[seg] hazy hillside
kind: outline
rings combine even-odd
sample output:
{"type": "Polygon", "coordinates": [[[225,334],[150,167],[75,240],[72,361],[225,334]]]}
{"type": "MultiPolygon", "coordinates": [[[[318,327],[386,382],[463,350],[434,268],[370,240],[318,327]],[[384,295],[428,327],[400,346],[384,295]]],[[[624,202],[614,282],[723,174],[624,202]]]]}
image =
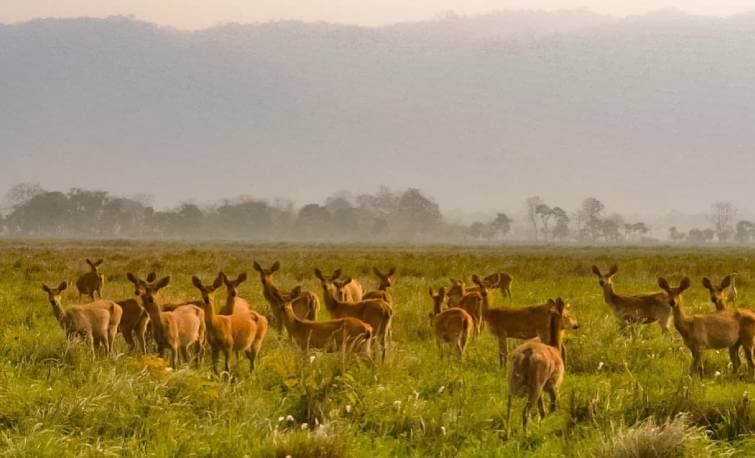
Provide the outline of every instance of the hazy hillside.
{"type": "Polygon", "coordinates": [[[38,21],[0,28],[0,152],[7,159],[0,170],[0,189],[20,181],[39,181],[51,187],[83,186],[121,193],[151,193],[162,206],[190,196],[204,201],[240,193],[262,197],[283,196],[304,203],[339,189],[370,191],[380,184],[401,188],[416,185],[436,197],[443,208],[476,210],[519,209],[524,196],[538,194],[550,202],[572,209],[586,195],[597,195],[614,210],[635,212],[704,211],[714,199],[728,199],[745,210],[755,189],[749,173],[755,165],[755,16],[739,16],[727,20],[692,17],[672,12],[612,21],[583,11],[555,15],[536,13],[459,18],[373,29],[325,24],[279,23],[259,25],[229,25],[192,33],[162,28],[122,18],[38,21]]]}

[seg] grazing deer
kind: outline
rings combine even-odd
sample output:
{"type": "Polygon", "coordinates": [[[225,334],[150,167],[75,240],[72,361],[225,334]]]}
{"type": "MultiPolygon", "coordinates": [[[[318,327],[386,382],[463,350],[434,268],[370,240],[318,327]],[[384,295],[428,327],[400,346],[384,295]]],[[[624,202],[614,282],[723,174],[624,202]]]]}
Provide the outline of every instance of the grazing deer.
{"type": "MultiPolygon", "coordinates": [[[[499,363],[501,367],[506,368],[508,359],[507,338],[528,339],[538,338],[543,342],[548,342],[550,334],[550,319],[553,309],[561,309],[559,342],[562,342],[563,330],[568,329],[577,329],[579,326],[576,319],[569,311],[569,307],[560,297],[555,300],[549,299],[546,304],[515,308],[490,308],[488,298],[490,293],[475,274],[472,280],[479,285],[483,300],[483,316],[492,334],[497,338],[499,345],[499,363]]],[[[562,360],[566,362],[566,348],[562,343],[561,348],[562,360]]]]}
{"type": "Polygon", "coordinates": [[[362,299],[381,299],[393,305],[392,297],[388,291],[388,288],[392,286],[392,278],[395,274],[395,267],[391,267],[385,274],[375,267],[373,267],[373,273],[379,278],[380,282],[377,290],[365,293],[362,299]]]}
{"type": "Polygon", "coordinates": [[[702,280],[702,284],[710,293],[710,297],[717,311],[722,311],[726,309],[726,302],[730,297],[730,289],[733,283],[733,275],[729,275],[724,277],[719,287],[714,285],[713,285],[710,279],[705,276],[702,280]]]}
{"type": "MultiPolygon", "coordinates": [[[[346,354],[357,350],[367,358],[371,358],[371,342],[373,338],[373,327],[359,319],[351,317],[345,317],[322,321],[315,321],[301,318],[294,313],[290,298],[286,299],[279,295],[276,291],[272,291],[276,301],[283,304],[283,321],[288,333],[302,350],[307,351],[311,349],[320,349],[331,352],[340,351],[346,354]]],[[[298,294],[300,288],[296,287],[292,292],[292,296],[298,294]]]]}
{"type": "Polygon", "coordinates": [[[141,292],[142,302],[150,318],[153,333],[158,349],[158,354],[162,357],[167,347],[171,353],[171,367],[176,370],[179,362],[179,356],[182,356],[185,362],[189,363],[189,347],[196,347],[196,363],[198,368],[201,361],[206,330],[204,312],[201,308],[191,305],[180,307],[173,311],[161,311],[155,300],[155,296],[159,290],[167,286],[172,279],[168,276],[155,283],[148,283],[129,272],[127,276],[132,283],[137,284],[141,292]]]}
{"type": "MultiPolygon", "coordinates": [[[[391,334],[392,326],[393,310],[387,302],[381,299],[364,300],[355,302],[338,299],[337,287],[334,283],[334,279],[338,278],[341,273],[340,269],[335,271],[333,275],[329,277],[324,276],[320,270],[315,268],[314,273],[322,283],[324,300],[326,307],[333,318],[342,318],[349,317],[356,318],[370,325],[374,332],[373,336],[381,345],[382,360],[385,360],[388,342],[388,338],[391,334]]],[[[344,280],[344,285],[348,285],[353,281],[349,278],[344,280]]]]}
{"type": "Polygon", "coordinates": [[[230,355],[232,351],[236,354],[237,362],[239,357],[239,352],[243,351],[249,360],[250,366],[250,373],[254,371],[256,358],[260,351],[263,339],[256,339],[259,329],[257,320],[250,314],[241,313],[229,315],[219,315],[215,312],[214,305],[215,291],[225,283],[219,274],[213,284],[205,287],[197,276],[192,276],[192,283],[201,292],[208,341],[211,347],[213,372],[217,374],[217,362],[218,356],[222,351],[225,362],[225,371],[230,373],[230,355]]]}
{"type": "Polygon", "coordinates": [[[464,309],[473,319],[474,323],[474,334],[475,338],[481,334],[484,326],[484,321],[482,313],[482,306],[483,298],[478,287],[473,290],[467,288],[464,281],[451,279],[452,285],[447,294],[448,300],[448,307],[452,308],[456,307],[464,309]]]}
{"type": "Polygon", "coordinates": [[[93,355],[95,354],[95,346],[105,348],[106,353],[111,353],[114,349],[114,341],[122,314],[121,306],[112,301],[102,300],[83,305],[76,305],[65,308],[62,305],[62,294],[67,288],[67,282],[63,281],[57,288],[51,288],[42,283],[42,289],[46,292],[54,314],[59,323],[66,333],[67,338],[80,337],[84,338],[93,355]]]}
{"type": "Polygon", "coordinates": [[[255,261],[252,266],[260,275],[260,280],[263,286],[263,295],[270,305],[275,319],[275,326],[278,332],[282,332],[283,327],[283,302],[279,302],[275,299],[280,296],[285,300],[291,300],[294,313],[301,318],[316,321],[320,306],[319,301],[315,295],[308,291],[302,291],[298,297],[293,297],[291,291],[284,291],[273,284],[272,277],[280,268],[280,263],[276,260],[269,269],[263,268],[259,263],[255,261]],[[278,295],[273,294],[274,290],[278,295]]]}
{"type": "Polygon", "coordinates": [[[429,292],[434,304],[433,310],[429,315],[435,335],[440,358],[443,359],[444,353],[443,347],[450,344],[455,350],[460,361],[474,329],[474,322],[471,316],[464,310],[460,308],[448,308],[443,311],[443,306],[446,296],[445,288],[441,287],[436,295],[430,286],[429,292]]]}
{"type": "Polygon", "coordinates": [[[550,413],[554,412],[557,406],[558,391],[565,375],[565,366],[559,349],[562,348],[561,338],[563,303],[559,303],[548,312],[550,334],[547,339],[543,341],[530,340],[520,345],[514,350],[512,360],[512,369],[509,376],[509,388],[507,412],[507,427],[510,431],[511,419],[512,396],[526,397],[527,401],[522,414],[522,425],[526,435],[527,425],[531,408],[536,404],[539,411],[541,420],[545,417],[545,412],[543,400],[543,391],[548,392],[550,399],[550,413]]]}
{"type": "Polygon", "coordinates": [[[697,373],[702,379],[703,375],[702,352],[706,349],[719,349],[728,348],[733,368],[733,374],[736,375],[741,363],[739,358],[738,349],[740,345],[744,348],[745,356],[751,375],[755,374],[755,366],[753,366],[752,352],[755,345],[755,314],[748,310],[730,310],[689,316],[685,315],[681,307],[682,299],[682,294],[690,285],[689,277],[683,277],[678,288],[672,288],[665,278],[658,278],[658,284],[668,295],[667,305],[673,312],[674,325],[692,354],[693,362],[690,370],[691,374],[697,373]]]}
{"type": "Polygon", "coordinates": [[[79,300],[81,301],[83,295],[88,295],[93,302],[95,299],[95,293],[102,300],[102,290],[104,283],[104,276],[98,270],[99,267],[103,262],[102,258],[95,262],[93,262],[88,257],[85,261],[90,267],[90,271],[83,274],[77,279],[76,284],[79,294],[79,300]]]}
{"type": "Polygon", "coordinates": [[[598,277],[600,286],[603,290],[605,301],[611,308],[622,328],[631,323],[649,324],[654,322],[658,322],[663,333],[667,335],[672,319],[672,313],[668,306],[668,295],[663,291],[651,294],[628,296],[622,296],[615,293],[612,281],[613,276],[618,272],[618,267],[614,264],[604,276],[597,266],[592,265],[592,272],[598,277]]]}

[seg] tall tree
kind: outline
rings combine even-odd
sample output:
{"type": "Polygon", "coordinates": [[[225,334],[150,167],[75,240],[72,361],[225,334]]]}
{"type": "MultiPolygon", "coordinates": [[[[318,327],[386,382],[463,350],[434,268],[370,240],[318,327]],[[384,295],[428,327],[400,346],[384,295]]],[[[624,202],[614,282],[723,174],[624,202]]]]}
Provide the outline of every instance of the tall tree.
{"type": "Polygon", "coordinates": [[[532,227],[532,231],[534,236],[534,240],[537,241],[539,240],[539,236],[538,215],[537,210],[538,206],[542,205],[543,203],[542,199],[538,196],[533,196],[526,199],[525,204],[526,209],[529,220],[532,227]]]}

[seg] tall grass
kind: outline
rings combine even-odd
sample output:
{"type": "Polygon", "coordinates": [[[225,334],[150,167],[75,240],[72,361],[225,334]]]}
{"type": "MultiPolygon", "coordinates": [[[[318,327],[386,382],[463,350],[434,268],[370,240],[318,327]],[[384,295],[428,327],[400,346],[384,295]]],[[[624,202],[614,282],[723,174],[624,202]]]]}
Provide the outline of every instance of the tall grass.
{"type": "MultiPolygon", "coordinates": [[[[748,250],[717,250],[519,247],[512,248],[392,247],[104,242],[78,243],[0,243],[0,253],[0,453],[11,456],[108,455],[143,456],[586,456],[618,450],[619,444],[644,444],[652,439],[675,445],[669,451],[752,454],[755,450],[755,418],[749,396],[753,383],[730,376],[727,351],[706,353],[704,380],[688,377],[690,356],[676,332],[663,337],[657,325],[639,326],[620,333],[603,299],[589,265],[617,262],[621,269],[615,280],[617,292],[654,291],[657,274],[677,279],[685,273],[697,283],[685,297],[688,312],[714,310],[698,281],[704,275],[717,277],[736,270],[739,274],[740,301],[747,304],[753,269],[748,250]],[[160,296],[166,302],[199,298],[189,279],[195,274],[208,279],[221,269],[232,274],[250,270],[253,259],[267,264],[280,259],[283,268],[275,280],[287,289],[299,284],[320,295],[321,289],[311,272],[315,266],[327,271],[340,267],[370,288],[378,285],[370,268],[396,265],[394,342],[386,362],[373,365],[355,359],[343,364],[337,354],[303,354],[287,338],[272,331],[263,346],[255,373],[250,375],[241,362],[233,379],[212,377],[208,362],[199,370],[183,367],[173,373],[158,357],[127,354],[124,340],[118,339],[116,356],[92,358],[79,343],[66,342],[39,284],[73,279],[86,269],[84,257],[103,257],[106,297],[118,299],[133,295],[125,272],[171,274],[173,282],[160,296]],[[563,296],[570,301],[582,327],[568,336],[569,364],[558,410],[524,436],[518,424],[505,424],[506,375],[498,368],[497,343],[487,334],[472,342],[463,362],[438,360],[427,316],[432,304],[426,287],[447,284],[449,277],[467,277],[505,269],[515,277],[512,302],[494,293],[494,306],[518,306],[545,302],[548,297],[563,296]],[[515,434],[506,441],[504,432],[511,426],[515,434]]],[[[251,275],[240,291],[258,311],[270,313],[256,276],[251,275]]],[[[65,300],[72,304],[77,294],[69,292],[65,300]]]]}

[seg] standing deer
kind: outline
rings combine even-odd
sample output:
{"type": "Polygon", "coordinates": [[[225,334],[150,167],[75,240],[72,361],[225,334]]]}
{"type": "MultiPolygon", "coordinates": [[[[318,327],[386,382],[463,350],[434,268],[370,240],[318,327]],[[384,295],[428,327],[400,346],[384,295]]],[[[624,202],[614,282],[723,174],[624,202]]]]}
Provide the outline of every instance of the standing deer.
{"type": "Polygon", "coordinates": [[[705,276],[702,280],[703,286],[709,291],[711,300],[713,303],[717,311],[722,311],[726,309],[726,302],[730,296],[729,292],[732,285],[733,279],[732,275],[725,276],[719,286],[713,285],[710,279],[705,276]]]}
{"type": "Polygon", "coordinates": [[[668,295],[667,305],[673,312],[674,325],[692,354],[693,360],[690,371],[694,375],[696,371],[699,376],[703,378],[702,352],[707,349],[719,349],[728,348],[734,376],[736,375],[741,363],[738,352],[739,345],[743,347],[746,359],[751,376],[755,375],[755,369],[752,353],[755,346],[755,313],[744,309],[722,311],[698,315],[686,316],[681,308],[682,300],[682,294],[690,285],[689,278],[685,277],[681,281],[679,287],[672,288],[665,278],[658,278],[658,284],[668,295]]]}
{"type": "Polygon", "coordinates": [[[256,358],[260,351],[263,339],[257,339],[257,333],[263,330],[259,328],[257,320],[250,314],[239,313],[230,315],[219,315],[215,312],[214,305],[215,291],[223,285],[223,279],[219,274],[212,285],[204,286],[199,278],[195,276],[192,277],[192,284],[201,292],[204,314],[204,318],[207,330],[207,339],[211,347],[213,372],[217,374],[217,361],[220,353],[223,353],[225,363],[224,370],[230,374],[230,354],[234,351],[238,362],[240,350],[244,352],[250,362],[250,372],[254,371],[256,358]]]}
{"type": "MultiPolygon", "coordinates": [[[[146,335],[150,320],[141,298],[143,292],[139,283],[135,282],[136,277],[126,277],[134,285],[135,291],[135,297],[116,301],[121,307],[123,311],[122,319],[120,321],[119,329],[127,343],[130,351],[134,351],[139,347],[142,352],[147,353],[146,335]]],[[[157,275],[153,272],[146,277],[146,283],[150,283],[154,282],[157,275]]]]}
{"type": "Polygon", "coordinates": [[[512,299],[511,286],[513,281],[513,277],[509,274],[504,272],[498,272],[487,276],[483,279],[483,283],[490,288],[496,288],[500,289],[501,293],[504,298],[509,297],[507,298],[512,299]]]}
{"type": "Polygon", "coordinates": [[[569,306],[560,297],[555,300],[549,299],[546,304],[515,308],[490,308],[488,298],[490,293],[475,274],[472,280],[479,285],[483,300],[483,316],[491,333],[497,338],[499,345],[499,363],[501,367],[506,368],[508,359],[508,351],[507,338],[526,339],[538,338],[543,342],[548,342],[551,331],[550,326],[551,313],[555,309],[561,309],[559,322],[560,328],[559,340],[561,347],[562,360],[566,362],[566,349],[563,343],[563,329],[577,329],[579,326],[576,319],[568,310],[569,306]]]}
{"type": "Polygon", "coordinates": [[[255,340],[253,344],[256,348],[260,348],[267,334],[269,327],[267,318],[261,314],[252,309],[248,302],[239,296],[238,288],[247,278],[246,272],[241,273],[236,280],[230,280],[222,271],[218,275],[226,286],[227,292],[226,304],[219,312],[220,315],[248,314],[255,320],[257,327],[257,331],[255,335],[255,340]]]}
{"type": "MultiPolygon", "coordinates": [[[[387,302],[381,299],[363,300],[355,302],[338,299],[337,288],[333,281],[340,276],[340,268],[330,277],[325,277],[317,267],[314,271],[316,276],[321,282],[326,307],[333,318],[340,318],[351,317],[356,318],[370,325],[374,332],[373,336],[381,345],[382,360],[385,360],[388,342],[392,327],[393,310],[387,302]]],[[[349,285],[353,281],[348,277],[343,283],[349,285]]]]}
{"type": "Polygon", "coordinates": [[[285,291],[277,287],[272,281],[272,277],[280,268],[280,263],[276,260],[269,269],[263,268],[256,260],[253,264],[254,269],[260,274],[260,280],[263,286],[263,295],[270,305],[275,319],[275,326],[278,332],[282,332],[283,327],[284,303],[276,300],[277,297],[281,297],[285,300],[291,300],[294,313],[301,318],[316,321],[320,306],[319,301],[315,295],[308,291],[302,291],[298,297],[293,297],[291,291],[285,291]],[[273,295],[274,290],[277,294],[273,295]]]}
{"type": "Polygon", "coordinates": [[[447,294],[449,307],[456,307],[464,309],[473,319],[474,323],[474,334],[475,338],[481,334],[484,326],[484,321],[482,312],[483,308],[483,298],[478,287],[471,289],[467,288],[464,281],[451,279],[452,285],[447,294]]]}
{"type": "Polygon", "coordinates": [[[104,347],[106,353],[112,353],[114,349],[114,342],[122,313],[121,307],[113,301],[101,300],[88,304],[71,306],[64,309],[62,302],[62,294],[67,288],[67,282],[63,281],[57,288],[51,288],[42,283],[42,290],[46,292],[54,314],[59,323],[66,333],[67,338],[82,337],[94,356],[96,347],[104,347]]]}
{"type": "Polygon", "coordinates": [[[155,340],[158,350],[158,354],[162,357],[166,348],[171,351],[171,367],[176,370],[179,362],[179,357],[183,358],[185,362],[189,363],[189,347],[195,347],[197,368],[200,363],[205,337],[206,328],[205,324],[204,311],[195,305],[187,305],[180,307],[173,311],[162,311],[156,302],[155,296],[159,290],[167,286],[172,279],[168,276],[155,283],[148,283],[129,272],[126,277],[133,283],[139,285],[143,305],[149,315],[155,340]]]}
{"type": "Polygon", "coordinates": [[[546,416],[543,401],[543,391],[548,392],[550,399],[550,413],[554,412],[557,406],[558,391],[565,375],[565,366],[561,356],[561,321],[564,308],[563,303],[557,303],[556,307],[549,310],[549,337],[543,341],[530,340],[522,344],[514,350],[512,360],[512,369],[509,376],[509,389],[507,411],[507,426],[510,431],[511,419],[512,396],[526,397],[527,401],[522,414],[522,425],[526,435],[527,427],[530,410],[536,404],[542,420],[546,416]]]}
{"type": "Polygon", "coordinates": [[[338,300],[349,302],[358,302],[363,299],[364,289],[359,281],[351,278],[338,281],[342,273],[341,269],[337,269],[330,277],[324,277],[327,281],[333,284],[336,288],[336,296],[338,300]]]}
{"type": "Polygon", "coordinates": [[[379,278],[380,282],[377,290],[368,292],[369,293],[364,294],[363,299],[380,299],[384,300],[393,306],[392,298],[388,290],[392,285],[392,278],[395,274],[395,267],[391,267],[386,273],[382,273],[377,267],[373,267],[373,273],[379,278]]]}
{"type": "Polygon", "coordinates": [[[464,309],[458,308],[448,308],[443,311],[443,304],[446,297],[445,288],[441,287],[436,295],[430,286],[429,292],[434,304],[433,310],[429,315],[436,339],[437,348],[441,359],[443,359],[444,353],[444,346],[451,345],[456,352],[459,360],[461,360],[474,328],[474,322],[472,318],[464,309]]]}
{"type": "Polygon", "coordinates": [[[622,328],[631,323],[649,324],[657,321],[664,334],[668,334],[673,315],[668,305],[668,294],[664,291],[649,294],[629,296],[623,296],[615,293],[612,281],[613,276],[618,272],[618,267],[614,264],[604,276],[597,266],[592,265],[592,272],[598,277],[600,286],[603,290],[605,302],[609,305],[622,328]]]}
{"type": "Polygon", "coordinates": [[[79,294],[79,300],[81,301],[83,295],[88,295],[93,302],[96,294],[102,300],[102,290],[104,283],[104,276],[98,270],[99,267],[103,262],[102,258],[95,262],[93,262],[88,257],[85,261],[90,267],[90,271],[83,274],[77,279],[76,284],[79,294]]]}

